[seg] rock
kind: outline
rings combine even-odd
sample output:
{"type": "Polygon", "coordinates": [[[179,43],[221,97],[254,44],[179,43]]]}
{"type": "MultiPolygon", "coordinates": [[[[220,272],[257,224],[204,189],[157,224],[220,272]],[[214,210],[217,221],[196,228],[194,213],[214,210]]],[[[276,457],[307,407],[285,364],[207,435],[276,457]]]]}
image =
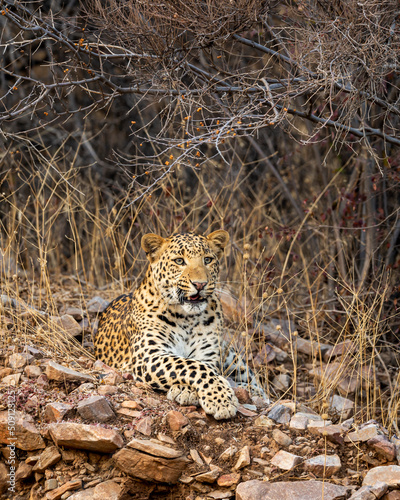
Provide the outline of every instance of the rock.
{"type": "Polygon", "coordinates": [[[268,418],[280,424],[286,424],[290,422],[292,411],[291,409],[283,405],[279,404],[277,404],[272,408],[268,414],[268,418]]]}
{"type": "Polygon", "coordinates": [[[344,442],[344,436],[347,430],[343,425],[329,425],[324,427],[312,427],[308,426],[308,430],[315,435],[320,435],[324,437],[331,442],[342,445],[344,442]]]}
{"type": "Polygon", "coordinates": [[[9,367],[13,370],[19,370],[23,368],[24,368],[27,363],[27,355],[24,355],[17,353],[11,355],[8,359],[8,363],[9,367]]]}
{"type": "Polygon", "coordinates": [[[8,367],[4,368],[0,368],[0,380],[9,375],[13,374],[13,369],[8,367]]]}
{"type": "Polygon", "coordinates": [[[133,439],[125,448],[117,452],[113,457],[116,467],[130,475],[148,481],[153,481],[171,483],[176,483],[189,462],[182,451],[177,450],[146,440],[133,439]]]}
{"type": "Polygon", "coordinates": [[[354,409],[354,402],[348,399],[341,396],[335,394],[332,398],[330,402],[330,408],[332,412],[337,414],[341,419],[347,419],[352,416],[354,409]]]}
{"type": "Polygon", "coordinates": [[[330,477],[341,469],[341,463],[340,459],[338,455],[330,455],[332,456],[324,455],[319,455],[309,459],[304,462],[304,467],[306,471],[312,472],[315,476],[320,477],[330,477]]]}
{"type": "Polygon", "coordinates": [[[235,470],[239,470],[249,465],[250,465],[251,461],[250,456],[250,447],[248,446],[244,446],[240,452],[238,459],[234,467],[235,470]]]}
{"type": "Polygon", "coordinates": [[[82,309],[77,307],[67,307],[65,311],[65,314],[73,317],[76,321],[80,321],[83,319],[84,315],[84,313],[82,309]]]}
{"type": "Polygon", "coordinates": [[[271,428],[275,425],[273,420],[264,415],[259,416],[254,422],[254,425],[260,427],[264,427],[271,428]]]}
{"type": "Polygon", "coordinates": [[[328,364],[323,364],[314,368],[309,371],[310,376],[316,377],[318,380],[325,381],[335,381],[335,385],[340,393],[345,395],[354,393],[361,385],[361,379],[358,374],[354,374],[348,370],[347,365],[339,362],[332,362],[328,364]]]}
{"type": "Polygon", "coordinates": [[[98,484],[95,487],[86,489],[80,492],[78,492],[68,497],[69,500],[120,500],[127,497],[123,495],[123,490],[122,486],[115,481],[111,480],[107,480],[98,484]]]}
{"type": "Polygon", "coordinates": [[[73,409],[73,405],[71,404],[60,402],[56,402],[47,404],[43,414],[43,420],[49,423],[56,422],[60,422],[63,418],[69,411],[73,409]]]}
{"type": "Polygon", "coordinates": [[[285,374],[280,374],[276,376],[275,376],[272,382],[273,385],[277,390],[282,391],[287,391],[290,386],[291,383],[291,379],[289,375],[285,374]]]}
{"type": "Polygon", "coordinates": [[[373,500],[380,499],[386,492],[388,488],[388,484],[381,482],[377,482],[375,486],[371,486],[367,485],[363,486],[352,495],[349,500],[373,500]]]}
{"type": "Polygon", "coordinates": [[[98,426],[73,423],[62,423],[49,424],[49,431],[52,438],[57,446],[64,446],[72,448],[104,453],[112,453],[123,446],[124,442],[120,434],[112,429],[108,429],[98,426]]]}
{"type": "Polygon", "coordinates": [[[64,314],[63,316],[59,317],[53,317],[51,318],[53,322],[60,329],[68,334],[72,336],[79,336],[82,332],[82,328],[76,320],[72,316],[68,314],[64,314]]]}
{"type": "Polygon", "coordinates": [[[272,436],[276,443],[280,445],[280,446],[287,447],[291,445],[292,443],[292,439],[286,434],[279,429],[274,429],[272,433],[272,436]]]}
{"type": "Polygon", "coordinates": [[[13,386],[14,387],[18,386],[20,381],[21,375],[21,373],[14,373],[16,374],[11,374],[4,377],[2,379],[0,383],[1,383],[1,385],[9,386],[13,386]]]}
{"type": "Polygon", "coordinates": [[[94,380],[92,376],[76,371],[54,362],[55,361],[48,361],[46,368],[46,375],[49,380],[64,381],[80,381],[78,382],[92,381],[94,380]]]}
{"type": "Polygon", "coordinates": [[[285,451],[281,450],[273,456],[271,460],[271,464],[283,470],[291,470],[295,468],[298,464],[302,462],[302,457],[293,454],[285,451]]]}
{"type": "Polygon", "coordinates": [[[142,434],[148,436],[150,436],[152,432],[152,417],[151,419],[150,415],[139,420],[135,425],[135,429],[142,434]]]}
{"type": "Polygon", "coordinates": [[[400,466],[394,465],[390,465],[388,466],[381,466],[375,467],[368,471],[363,481],[363,486],[368,485],[373,486],[379,481],[386,483],[390,487],[396,487],[400,486],[400,466]]]}
{"type": "Polygon", "coordinates": [[[216,490],[215,491],[211,491],[207,493],[207,499],[210,498],[214,500],[223,500],[228,498],[232,498],[235,494],[233,491],[227,490],[229,491],[216,490]]]}
{"type": "Polygon", "coordinates": [[[379,435],[379,427],[375,424],[369,424],[356,431],[350,433],[344,438],[345,442],[364,442],[374,438],[379,435]]]}
{"type": "Polygon", "coordinates": [[[189,424],[189,422],[188,418],[184,416],[181,412],[172,410],[173,411],[169,411],[166,415],[166,421],[169,427],[172,431],[179,431],[185,426],[189,424]]]}
{"type": "Polygon", "coordinates": [[[238,450],[235,446],[230,446],[230,447],[223,451],[220,456],[219,459],[224,461],[228,461],[232,458],[234,457],[238,450]]]}
{"type": "Polygon", "coordinates": [[[328,362],[331,358],[344,355],[348,356],[355,351],[356,345],[350,340],[346,340],[337,344],[327,349],[324,355],[324,362],[328,362]]]}
{"type": "Polygon", "coordinates": [[[16,448],[27,451],[37,450],[45,448],[45,444],[39,432],[35,426],[33,418],[29,415],[19,411],[15,411],[14,415],[5,410],[0,413],[0,443],[15,445],[16,448]]]}
{"type": "Polygon", "coordinates": [[[58,486],[58,482],[55,478],[51,478],[51,479],[45,481],[45,485],[44,490],[47,491],[56,489],[58,486]]]}
{"type": "Polygon", "coordinates": [[[308,415],[300,413],[296,413],[291,419],[289,424],[289,428],[293,429],[304,430],[307,428],[309,421],[310,420],[308,415]]]}
{"type": "Polygon", "coordinates": [[[98,394],[101,395],[105,396],[106,395],[113,395],[117,393],[118,392],[118,388],[114,385],[110,385],[104,384],[105,385],[100,385],[97,390],[98,394]]]}
{"type": "Polygon", "coordinates": [[[0,462],[0,495],[6,491],[9,487],[10,486],[8,482],[10,479],[9,472],[10,472],[8,467],[2,462],[0,462]]]}
{"type": "Polygon", "coordinates": [[[333,424],[331,420],[310,420],[307,425],[307,429],[324,428],[333,424]]]}
{"type": "Polygon", "coordinates": [[[235,387],[233,390],[240,404],[252,404],[252,400],[249,391],[243,387],[235,387]]]}
{"type": "Polygon", "coordinates": [[[122,376],[122,375],[115,371],[113,371],[108,373],[102,378],[102,382],[107,385],[114,385],[121,384],[124,380],[122,376]]]}
{"type": "Polygon", "coordinates": [[[39,459],[33,467],[33,472],[44,472],[48,468],[57,463],[61,460],[61,455],[56,446],[49,446],[43,451],[39,457],[39,459]]]}
{"type": "Polygon", "coordinates": [[[21,480],[22,480],[26,479],[31,476],[33,472],[32,473],[33,466],[28,464],[25,462],[21,462],[18,467],[16,473],[15,478],[17,482],[21,480]]]}
{"type": "Polygon", "coordinates": [[[204,463],[197,450],[193,449],[190,449],[189,453],[194,462],[196,462],[198,465],[203,466],[204,464],[204,463]]]}
{"type": "Polygon", "coordinates": [[[140,403],[139,403],[136,401],[127,400],[122,402],[121,407],[130,409],[135,410],[139,410],[139,411],[143,410],[143,408],[140,403]]]}
{"type": "Polygon", "coordinates": [[[379,435],[372,438],[367,441],[367,445],[379,455],[384,458],[388,461],[393,461],[396,457],[396,447],[385,435],[379,435]]]}
{"type": "Polygon", "coordinates": [[[382,500],[400,500],[400,491],[398,490],[394,490],[387,493],[387,494],[382,497],[382,500]]]}
{"type": "Polygon", "coordinates": [[[347,497],[348,488],[326,482],[314,481],[313,480],[307,481],[283,482],[270,483],[257,480],[252,480],[241,483],[237,486],[236,493],[236,500],[329,500],[341,500],[347,497]]]}
{"type": "Polygon", "coordinates": [[[219,477],[217,481],[217,484],[222,487],[230,487],[235,485],[239,483],[241,476],[239,473],[231,473],[229,474],[225,474],[219,477]]]}
{"type": "Polygon", "coordinates": [[[210,470],[204,473],[201,473],[195,476],[196,480],[202,483],[214,483],[218,478],[222,471],[222,469],[221,468],[214,465],[210,465],[210,470]]]}
{"type": "Polygon", "coordinates": [[[115,417],[115,414],[106,398],[103,396],[98,395],[94,395],[79,402],[77,409],[80,416],[85,419],[93,421],[105,422],[115,417]]]}
{"type": "Polygon", "coordinates": [[[121,408],[116,412],[118,416],[119,416],[131,419],[138,418],[140,418],[142,415],[142,411],[132,410],[128,408],[121,408]]]}
{"type": "Polygon", "coordinates": [[[87,304],[87,311],[90,313],[96,313],[96,314],[104,311],[109,304],[110,302],[98,296],[94,296],[87,304]]]}
{"type": "Polygon", "coordinates": [[[258,408],[253,405],[239,405],[237,408],[238,413],[242,414],[242,415],[247,417],[251,417],[258,416],[256,415],[258,414],[251,409],[248,408],[250,407],[256,410],[258,408]]]}
{"type": "Polygon", "coordinates": [[[42,371],[39,366],[33,365],[29,365],[25,366],[24,372],[28,378],[35,378],[39,377],[42,373],[42,371]]]}

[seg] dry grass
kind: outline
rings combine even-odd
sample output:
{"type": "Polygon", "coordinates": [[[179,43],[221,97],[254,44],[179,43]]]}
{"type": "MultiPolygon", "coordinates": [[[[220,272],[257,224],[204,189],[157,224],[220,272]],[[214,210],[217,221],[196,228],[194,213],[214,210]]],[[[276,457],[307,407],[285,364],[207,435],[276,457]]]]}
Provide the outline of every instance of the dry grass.
{"type": "MultiPolygon", "coordinates": [[[[243,307],[243,314],[228,323],[233,337],[244,346],[248,359],[269,343],[263,332],[270,318],[279,320],[288,339],[289,362],[262,367],[259,372],[265,383],[280,371],[291,375],[292,385],[285,393],[275,390],[272,384],[266,384],[273,397],[296,398],[299,384],[310,383],[314,385],[314,394],[304,398],[323,412],[328,400],[342,383],[341,394],[347,396],[342,382],[349,376],[359,380],[354,396],[359,419],[379,418],[389,428],[398,430],[400,399],[398,320],[396,316],[396,299],[387,300],[396,282],[387,268],[371,267],[371,277],[361,279],[363,259],[356,247],[363,237],[361,228],[343,232],[339,246],[332,243],[333,227],[317,218],[349,179],[331,170],[326,173],[330,179],[318,196],[313,196],[318,189],[318,180],[304,182],[302,194],[306,201],[303,220],[299,222],[293,209],[281,195],[279,182],[266,172],[261,172],[259,163],[245,163],[234,148],[229,166],[212,161],[200,171],[182,169],[166,178],[156,191],[136,205],[129,205],[130,198],[106,180],[102,182],[89,167],[79,169],[70,164],[64,143],[52,155],[30,158],[25,154],[15,155],[2,175],[1,224],[1,318],[12,318],[14,326],[9,330],[5,324],[0,328],[3,346],[34,344],[50,355],[74,360],[85,352],[84,347],[59,329],[54,320],[67,305],[85,308],[89,299],[98,294],[109,299],[136,286],[142,277],[146,260],[138,245],[142,234],[149,231],[164,234],[189,231],[206,232],[222,227],[229,231],[231,238],[221,277],[221,287],[228,286],[243,307]],[[347,341],[355,348],[334,359],[324,360],[327,344],[334,345],[347,341]],[[304,355],[299,348],[300,339],[310,340],[314,353],[310,356],[304,355]],[[341,273],[338,256],[339,248],[344,249],[345,277],[341,273]]],[[[283,166],[282,172],[298,184],[297,173],[283,166]]],[[[292,190],[293,195],[300,204],[299,194],[292,190]]]]}

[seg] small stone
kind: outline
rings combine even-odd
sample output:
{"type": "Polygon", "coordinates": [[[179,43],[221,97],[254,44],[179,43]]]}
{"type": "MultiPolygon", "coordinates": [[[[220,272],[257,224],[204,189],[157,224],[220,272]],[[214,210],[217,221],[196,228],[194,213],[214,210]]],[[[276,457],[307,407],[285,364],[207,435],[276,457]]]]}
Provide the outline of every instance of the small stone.
{"type": "Polygon", "coordinates": [[[0,443],[7,444],[13,444],[18,448],[27,451],[37,450],[45,448],[45,444],[39,432],[35,426],[33,418],[29,415],[19,411],[15,411],[13,423],[14,425],[13,436],[10,436],[10,416],[7,410],[0,412],[0,443]]]}
{"type": "Polygon", "coordinates": [[[279,429],[274,429],[272,433],[272,436],[276,443],[280,445],[280,446],[287,447],[291,445],[292,443],[292,439],[286,434],[279,429]]]}
{"type": "Polygon", "coordinates": [[[82,382],[89,381],[93,381],[93,377],[80,372],[76,371],[54,362],[55,361],[48,361],[46,368],[46,375],[49,380],[64,381],[78,381],[82,382]]]}
{"type": "Polygon", "coordinates": [[[302,462],[302,458],[301,457],[285,451],[281,450],[273,456],[271,460],[271,464],[283,470],[293,470],[298,464],[302,462]]]}
{"type": "Polygon", "coordinates": [[[345,442],[354,442],[354,443],[367,441],[379,435],[379,427],[375,424],[370,424],[363,427],[356,431],[350,433],[344,438],[345,442]]]}
{"type": "Polygon", "coordinates": [[[250,447],[248,446],[244,446],[240,452],[238,459],[234,467],[235,470],[239,470],[249,465],[250,465],[251,461],[250,456],[250,447]]]}
{"type": "Polygon", "coordinates": [[[313,473],[318,477],[330,477],[341,469],[341,463],[340,459],[338,455],[330,455],[332,456],[324,455],[320,455],[311,458],[305,461],[304,464],[305,470],[313,473]]]}
{"type": "Polygon", "coordinates": [[[9,375],[13,374],[13,369],[8,367],[4,368],[0,368],[0,380],[9,375]]]}
{"type": "Polygon", "coordinates": [[[102,378],[102,382],[106,385],[116,385],[121,384],[124,380],[121,374],[118,373],[113,371],[108,373],[102,378]]]}
{"type": "Polygon", "coordinates": [[[53,317],[51,318],[53,322],[60,329],[69,335],[74,336],[79,336],[82,332],[82,328],[76,320],[70,315],[66,314],[60,317],[53,317]]]}
{"type": "Polygon", "coordinates": [[[57,488],[58,488],[58,483],[57,479],[53,478],[52,478],[45,481],[45,486],[44,490],[47,491],[53,490],[57,488]]]}
{"type": "Polygon", "coordinates": [[[42,371],[39,366],[33,365],[26,365],[24,371],[25,375],[29,378],[35,378],[39,377],[42,373],[42,371]]]}
{"type": "Polygon", "coordinates": [[[43,420],[50,423],[53,422],[60,422],[63,418],[69,411],[73,409],[73,405],[71,404],[60,402],[48,403],[43,414],[43,420]]]}
{"type": "Polygon", "coordinates": [[[363,486],[352,495],[349,500],[374,500],[382,498],[386,492],[388,488],[388,484],[381,482],[377,482],[375,486],[367,485],[363,486]]]}
{"type": "Polygon", "coordinates": [[[230,474],[226,474],[219,477],[217,481],[217,484],[222,487],[230,487],[235,485],[239,483],[241,476],[239,473],[232,473],[230,474]]]}
{"type": "Polygon", "coordinates": [[[75,307],[67,307],[65,311],[65,314],[73,317],[76,321],[80,321],[83,319],[84,315],[84,313],[81,308],[75,307]]]}
{"type": "Polygon", "coordinates": [[[232,498],[235,494],[233,491],[229,490],[221,491],[223,490],[215,490],[213,491],[207,492],[207,499],[209,498],[213,500],[222,500],[230,498],[232,498]]]}
{"type": "Polygon", "coordinates": [[[124,443],[120,434],[112,429],[108,429],[98,426],[66,422],[49,424],[49,431],[52,438],[57,446],[64,446],[72,448],[104,453],[111,453],[122,447],[124,443]]]}
{"type": "Polygon", "coordinates": [[[204,473],[195,476],[196,480],[202,483],[214,483],[218,478],[222,470],[221,468],[214,465],[210,465],[210,470],[204,473]]]}
{"type": "Polygon", "coordinates": [[[32,475],[32,471],[33,467],[25,462],[21,462],[18,467],[16,473],[15,477],[16,481],[18,481],[26,479],[32,475]]]}
{"type": "Polygon", "coordinates": [[[307,425],[307,429],[324,428],[329,426],[332,425],[332,421],[330,420],[310,420],[307,425]]]}
{"type": "Polygon", "coordinates": [[[239,413],[244,416],[248,417],[252,417],[257,416],[257,413],[248,408],[249,406],[253,406],[256,410],[257,408],[252,405],[239,405],[237,409],[238,413],[239,413]]]}
{"type": "Polygon", "coordinates": [[[344,436],[348,430],[342,425],[337,424],[335,425],[329,425],[322,427],[308,426],[308,430],[315,435],[320,435],[324,437],[331,442],[342,445],[344,442],[344,436]]]}
{"type": "Polygon", "coordinates": [[[116,416],[115,414],[106,398],[102,396],[96,395],[81,401],[80,402],[77,407],[77,411],[82,418],[93,421],[105,422],[116,416]]]}
{"type": "Polygon", "coordinates": [[[20,369],[24,368],[27,363],[27,357],[28,356],[17,353],[11,355],[8,359],[8,364],[12,370],[20,370],[20,369]]]}
{"type": "Polygon", "coordinates": [[[365,477],[363,481],[363,485],[369,485],[373,486],[379,481],[386,483],[390,487],[396,487],[400,486],[400,466],[394,465],[387,466],[381,466],[375,467],[369,470],[365,477]]]}
{"type": "Polygon", "coordinates": [[[291,383],[291,379],[289,375],[285,374],[280,374],[276,376],[275,376],[272,382],[273,385],[277,390],[282,391],[287,391],[290,386],[291,383]]]}
{"type": "Polygon", "coordinates": [[[234,457],[238,450],[235,446],[230,446],[230,447],[223,451],[220,456],[219,459],[224,461],[228,461],[232,458],[234,457]]]}
{"type": "Polygon", "coordinates": [[[294,429],[300,430],[304,430],[308,427],[309,420],[308,416],[307,416],[303,414],[295,414],[291,419],[289,424],[289,428],[294,429]]]}
{"type": "Polygon", "coordinates": [[[234,387],[234,392],[240,404],[251,404],[252,400],[250,394],[246,388],[242,387],[234,387]]]}
{"type": "Polygon", "coordinates": [[[109,304],[109,301],[106,300],[101,297],[97,296],[94,296],[87,304],[87,311],[90,313],[100,313],[104,311],[109,304]]]}
{"type": "Polygon", "coordinates": [[[153,424],[152,417],[148,416],[139,420],[135,425],[135,429],[142,434],[148,436],[150,436],[152,432],[152,422],[153,424]]]}
{"type": "Polygon", "coordinates": [[[166,415],[166,421],[169,427],[172,431],[180,431],[184,426],[188,425],[189,421],[187,417],[184,416],[181,412],[172,410],[173,411],[169,411],[166,415]]]}
{"type": "Polygon", "coordinates": [[[41,454],[37,462],[33,467],[33,472],[44,472],[48,468],[57,463],[61,460],[61,455],[56,446],[50,446],[45,449],[41,454]]]}
{"type": "Polygon", "coordinates": [[[285,424],[289,423],[291,418],[292,413],[291,409],[283,405],[280,404],[276,404],[271,410],[268,414],[268,418],[276,422],[276,423],[285,424]]]}
{"type": "Polygon", "coordinates": [[[105,385],[100,385],[97,390],[98,394],[102,396],[109,395],[113,395],[117,393],[118,392],[118,388],[114,385],[113,385],[103,384],[105,385]]]}
{"type": "Polygon", "coordinates": [[[262,427],[271,428],[275,426],[274,421],[264,415],[259,416],[254,422],[254,425],[258,427],[262,427]]]}
{"type": "Polygon", "coordinates": [[[204,463],[199,454],[197,450],[193,449],[190,449],[189,453],[194,462],[196,462],[198,465],[203,466],[204,464],[204,463]]]}
{"type": "Polygon", "coordinates": [[[143,408],[140,403],[139,403],[136,401],[127,400],[122,402],[121,407],[136,410],[142,410],[143,408]]]}
{"type": "Polygon", "coordinates": [[[128,408],[121,408],[116,412],[118,416],[127,418],[132,419],[140,418],[142,415],[142,411],[132,410],[128,408]]]}
{"type": "Polygon", "coordinates": [[[347,419],[351,417],[353,413],[354,409],[354,402],[348,399],[341,396],[335,394],[332,398],[330,402],[330,407],[331,411],[335,413],[342,419],[347,419]]]}
{"type": "Polygon", "coordinates": [[[394,490],[387,493],[387,494],[382,497],[382,500],[400,500],[400,491],[398,490],[394,490]]]}
{"type": "Polygon", "coordinates": [[[367,441],[367,445],[372,449],[379,455],[386,459],[387,461],[391,461],[395,460],[396,456],[396,447],[387,437],[382,435],[379,435],[372,438],[367,441]]]}

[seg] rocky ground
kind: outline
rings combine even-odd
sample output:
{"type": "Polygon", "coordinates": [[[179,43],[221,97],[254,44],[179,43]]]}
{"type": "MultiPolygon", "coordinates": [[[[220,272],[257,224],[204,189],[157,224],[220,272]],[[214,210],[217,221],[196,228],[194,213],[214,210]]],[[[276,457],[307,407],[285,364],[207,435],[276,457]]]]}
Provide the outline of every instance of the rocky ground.
{"type": "MultiPolygon", "coordinates": [[[[241,406],[235,419],[217,422],[197,407],[181,407],[133,380],[129,373],[119,373],[89,356],[49,356],[45,348],[15,337],[18,304],[2,296],[1,330],[8,343],[0,352],[0,490],[1,498],[28,499],[170,499],[200,500],[234,498],[238,500],[285,499],[309,499],[400,500],[400,440],[376,421],[362,421],[355,412],[352,394],[363,381],[359,376],[345,375],[339,380],[336,393],[322,405],[323,411],[315,411],[315,407],[281,398],[270,404],[258,397],[251,397],[244,388],[235,388],[241,406]]],[[[289,364],[284,368],[293,351],[283,322],[272,320],[263,328],[269,344],[253,358],[254,366],[267,362],[276,369],[273,386],[283,394],[291,382],[289,364]]],[[[107,303],[95,297],[84,312],[72,305],[51,320],[70,335],[77,337],[94,328],[96,315],[107,303]]],[[[318,379],[319,372],[326,371],[325,362],[330,361],[328,368],[333,373],[342,355],[354,347],[347,343],[323,347],[324,359],[316,370],[314,362],[307,372],[318,379]]],[[[295,349],[305,362],[313,356],[313,344],[297,336],[295,349]]],[[[315,392],[312,383],[306,379],[299,381],[299,397],[315,392]]],[[[22,312],[26,322],[34,311],[22,312]]],[[[391,373],[382,370],[383,383],[391,373]]],[[[229,304],[225,308],[229,315],[229,304]]]]}

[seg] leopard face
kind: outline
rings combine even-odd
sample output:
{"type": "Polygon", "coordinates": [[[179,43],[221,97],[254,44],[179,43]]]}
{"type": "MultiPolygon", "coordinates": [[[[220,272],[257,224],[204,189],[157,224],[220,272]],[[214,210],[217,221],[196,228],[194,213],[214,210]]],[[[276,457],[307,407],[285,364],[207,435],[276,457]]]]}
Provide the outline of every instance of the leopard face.
{"type": "Polygon", "coordinates": [[[167,306],[175,305],[180,312],[186,315],[198,314],[206,310],[208,305],[208,299],[214,292],[219,275],[219,259],[228,240],[228,234],[224,231],[216,231],[207,237],[193,234],[174,235],[166,239],[154,234],[145,235],[142,239],[142,245],[149,259],[153,281],[160,295],[167,306]]]}

